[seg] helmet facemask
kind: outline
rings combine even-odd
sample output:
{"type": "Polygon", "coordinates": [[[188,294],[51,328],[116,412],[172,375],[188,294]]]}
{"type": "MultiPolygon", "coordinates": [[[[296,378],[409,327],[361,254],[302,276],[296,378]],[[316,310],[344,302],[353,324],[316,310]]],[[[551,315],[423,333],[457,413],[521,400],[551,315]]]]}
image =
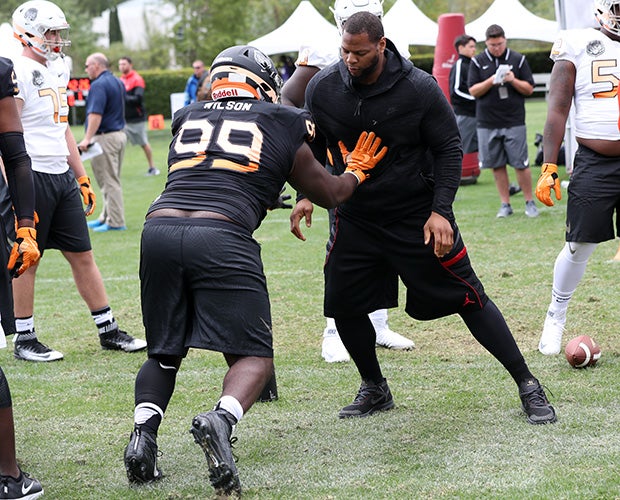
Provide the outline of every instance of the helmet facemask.
{"type": "Polygon", "coordinates": [[[620,0],[597,0],[595,3],[595,15],[600,25],[607,31],[617,36],[620,36],[620,0]]]}

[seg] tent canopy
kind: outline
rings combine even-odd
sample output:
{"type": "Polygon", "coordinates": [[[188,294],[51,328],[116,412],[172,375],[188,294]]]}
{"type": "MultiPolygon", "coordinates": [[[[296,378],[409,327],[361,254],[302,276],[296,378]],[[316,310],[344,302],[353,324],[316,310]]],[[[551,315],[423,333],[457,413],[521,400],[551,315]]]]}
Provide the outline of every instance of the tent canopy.
{"type": "Polygon", "coordinates": [[[480,41],[485,40],[486,29],[493,24],[499,24],[504,30],[508,39],[521,39],[554,42],[557,36],[559,28],[558,23],[535,15],[529,11],[517,0],[495,0],[485,13],[477,19],[465,26],[465,32],[480,41]]]}
{"type": "Polygon", "coordinates": [[[315,46],[319,40],[324,47],[332,47],[336,52],[340,44],[340,37],[336,26],[325,19],[312,5],[309,0],[302,0],[290,17],[279,27],[273,31],[248,43],[268,55],[292,52],[297,52],[301,46],[311,43],[315,46]]]}
{"type": "Polygon", "coordinates": [[[384,30],[387,36],[394,41],[398,47],[404,42],[408,45],[428,45],[433,46],[437,43],[438,29],[438,24],[429,18],[410,0],[397,0],[391,8],[385,15],[383,19],[384,30]]]}

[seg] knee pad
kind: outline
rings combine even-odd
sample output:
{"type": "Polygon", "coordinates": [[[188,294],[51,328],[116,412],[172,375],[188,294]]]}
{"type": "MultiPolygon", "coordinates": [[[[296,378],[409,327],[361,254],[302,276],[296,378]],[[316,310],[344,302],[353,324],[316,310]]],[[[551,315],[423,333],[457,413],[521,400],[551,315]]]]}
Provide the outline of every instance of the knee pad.
{"type": "Polygon", "coordinates": [[[11,408],[12,404],[11,396],[9,387],[8,382],[0,366],[0,408],[11,408]]]}

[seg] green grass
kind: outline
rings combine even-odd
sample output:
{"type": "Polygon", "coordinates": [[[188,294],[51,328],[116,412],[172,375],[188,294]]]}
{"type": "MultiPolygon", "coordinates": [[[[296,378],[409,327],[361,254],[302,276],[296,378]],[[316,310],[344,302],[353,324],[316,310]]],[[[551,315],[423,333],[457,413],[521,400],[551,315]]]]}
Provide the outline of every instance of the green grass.
{"type": "MultiPolygon", "coordinates": [[[[525,422],[514,383],[500,365],[476,343],[457,316],[417,323],[399,308],[390,312],[391,327],[415,340],[417,348],[409,353],[379,349],[379,357],[398,406],[392,411],[361,420],[338,420],[337,410],[350,402],[360,383],[353,363],[330,365],[321,360],[322,308],[322,265],[327,228],[326,212],[318,208],[304,244],[288,232],[288,210],[270,213],[255,236],[261,242],[272,302],[279,401],[255,405],[237,428],[239,469],[246,498],[270,499],[443,498],[541,499],[620,498],[619,476],[620,458],[620,357],[618,265],[609,261],[618,249],[615,240],[600,245],[592,257],[586,274],[571,304],[566,340],[582,333],[591,334],[602,346],[603,357],[595,369],[574,370],[562,356],[544,357],[535,349],[549,299],[554,259],[563,244],[565,198],[552,208],[542,207],[540,218],[529,220],[523,213],[523,195],[514,196],[515,215],[502,221],[494,218],[499,202],[491,173],[484,171],[476,184],[460,188],[454,208],[475,268],[490,295],[504,313],[533,373],[547,386],[559,419],[555,425],[533,427],[525,422]]],[[[121,458],[132,427],[134,378],[146,355],[102,352],[90,315],[75,289],[68,266],[56,251],[47,252],[38,274],[36,300],[36,327],[42,341],[65,353],[65,360],[47,365],[15,361],[9,348],[0,352],[0,362],[11,384],[16,421],[18,454],[23,467],[41,480],[50,499],[201,499],[211,497],[204,457],[188,432],[192,417],[216,403],[226,366],[220,354],[193,350],[183,364],[159,437],[165,479],[154,486],[128,487],[121,458]]],[[[145,177],[146,163],[139,147],[129,147],[122,171],[128,232],[92,235],[94,250],[117,319],[124,329],[143,338],[138,281],[139,238],[145,210],[164,185],[166,177],[145,177]]],[[[543,128],[545,101],[528,101],[529,151],[534,158],[533,135],[543,128]]],[[[157,164],[162,168],[167,157],[168,130],[149,133],[157,164]]]]}

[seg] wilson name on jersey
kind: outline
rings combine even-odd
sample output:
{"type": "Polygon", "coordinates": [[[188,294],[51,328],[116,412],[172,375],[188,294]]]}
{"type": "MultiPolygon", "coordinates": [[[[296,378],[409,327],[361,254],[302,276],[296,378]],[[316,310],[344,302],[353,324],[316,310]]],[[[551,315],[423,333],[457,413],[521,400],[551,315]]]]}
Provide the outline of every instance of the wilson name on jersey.
{"type": "Polygon", "coordinates": [[[170,145],[168,160],[169,174],[165,190],[153,204],[150,211],[161,208],[171,208],[213,211],[227,216],[249,230],[254,231],[265,216],[267,210],[276,200],[293,166],[295,154],[305,140],[312,140],[314,136],[314,123],[306,111],[286,106],[249,99],[198,102],[176,111],[172,126],[173,139],[170,145]]]}

